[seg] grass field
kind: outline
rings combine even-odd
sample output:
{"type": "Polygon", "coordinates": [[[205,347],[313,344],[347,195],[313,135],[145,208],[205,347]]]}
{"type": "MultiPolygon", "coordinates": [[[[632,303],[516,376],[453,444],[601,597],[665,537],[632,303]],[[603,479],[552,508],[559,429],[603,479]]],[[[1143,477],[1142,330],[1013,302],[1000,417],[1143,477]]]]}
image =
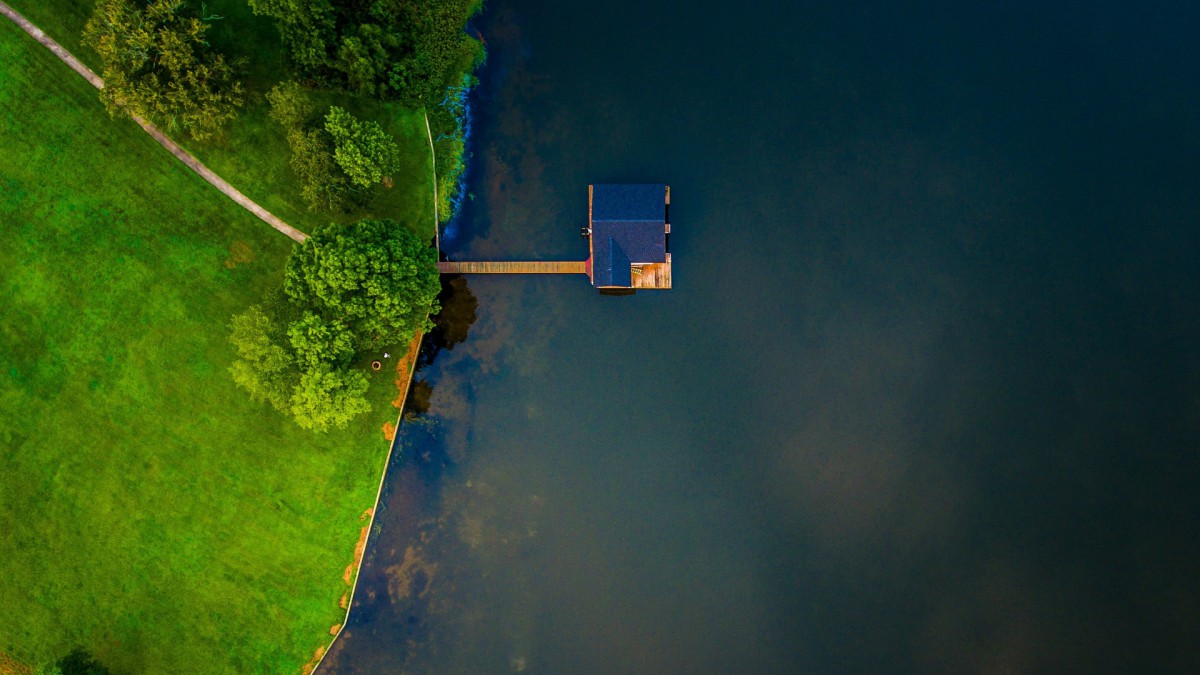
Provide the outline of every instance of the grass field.
{"type": "MultiPolygon", "coordinates": [[[[373,376],[371,399],[376,408],[345,432],[312,435],[235,387],[226,371],[234,356],[225,336],[228,319],[277,283],[292,242],[240,209],[180,165],[130,121],[109,119],[92,88],[8,21],[0,21],[0,383],[0,627],[0,650],[28,663],[45,662],[81,645],[115,672],[296,672],[341,618],[342,572],[352,557],[362,514],[372,503],[386,448],[379,427],[395,413],[386,402],[395,394],[386,372],[373,376]]],[[[30,1],[13,4],[73,50],[71,8],[90,3],[30,1]]],[[[252,185],[232,174],[225,177],[252,196],[270,199],[280,183],[252,185]]],[[[224,151],[243,162],[253,141],[230,142],[224,151]]],[[[232,168],[208,155],[214,169],[232,168]]]]}

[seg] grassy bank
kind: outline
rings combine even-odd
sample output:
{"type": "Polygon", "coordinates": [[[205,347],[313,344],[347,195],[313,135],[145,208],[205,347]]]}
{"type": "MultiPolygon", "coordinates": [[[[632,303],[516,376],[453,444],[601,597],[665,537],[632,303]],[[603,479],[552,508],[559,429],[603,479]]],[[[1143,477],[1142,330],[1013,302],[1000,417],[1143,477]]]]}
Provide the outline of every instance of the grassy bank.
{"type": "MultiPolygon", "coordinates": [[[[28,663],[48,661],[82,645],[116,672],[294,672],[342,617],[343,571],[353,555],[363,511],[372,504],[385,450],[379,427],[394,417],[394,386],[384,370],[372,379],[372,411],[343,432],[313,435],[236,389],[226,370],[234,355],[226,340],[228,317],[258,299],[264,286],[276,283],[292,243],[228,201],[180,165],[130,121],[109,119],[92,88],[6,20],[0,23],[0,266],[0,478],[0,570],[4,591],[0,596],[0,650],[28,663]]],[[[88,3],[26,3],[16,7],[55,32],[45,13],[88,3]]]]}

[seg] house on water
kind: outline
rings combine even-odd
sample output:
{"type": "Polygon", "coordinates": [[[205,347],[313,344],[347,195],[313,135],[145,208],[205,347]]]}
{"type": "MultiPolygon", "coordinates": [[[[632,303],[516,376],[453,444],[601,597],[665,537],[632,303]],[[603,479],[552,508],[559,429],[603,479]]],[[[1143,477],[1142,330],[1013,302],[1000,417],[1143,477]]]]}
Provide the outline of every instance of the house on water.
{"type": "Polygon", "coordinates": [[[442,273],[465,274],[586,274],[597,289],[606,294],[625,295],[634,293],[639,289],[669,289],[672,285],[669,217],[670,187],[664,184],[596,184],[588,187],[588,224],[580,233],[588,239],[589,253],[587,261],[442,261],[437,265],[442,273]]]}
{"type": "Polygon", "coordinates": [[[671,285],[671,256],[669,248],[670,223],[669,218],[670,188],[663,184],[600,184],[589,186],[589,225],[584,234],[589,238],[589,256],[586,269],[594,287],[606,291],[635,291],[639,289],[669,289],[671,285]]]}

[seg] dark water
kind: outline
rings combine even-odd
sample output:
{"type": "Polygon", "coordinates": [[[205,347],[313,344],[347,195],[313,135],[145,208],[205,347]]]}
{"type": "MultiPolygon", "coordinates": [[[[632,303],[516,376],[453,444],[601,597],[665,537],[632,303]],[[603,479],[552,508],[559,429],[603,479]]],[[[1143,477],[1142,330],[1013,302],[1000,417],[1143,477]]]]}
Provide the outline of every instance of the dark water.
{"type": "Polygon", "coordinates": [[[580,278],[471,278],[478,316],[466,341],[438,353],[420,375],[430,386],[427,414],[407,426],[350,628],[326,672],[656,673],[1198,671],[1200,660],[1200,181],[1200,7],[1193,2],[688,3],[621,0],[599,3],[493,0],[478,24],[492,55],[477,93],[472,200],[445,245],[455,259],[582,258],[588,182],[663,181],[672,185],[674,291],[601,298],[580,278]]]}

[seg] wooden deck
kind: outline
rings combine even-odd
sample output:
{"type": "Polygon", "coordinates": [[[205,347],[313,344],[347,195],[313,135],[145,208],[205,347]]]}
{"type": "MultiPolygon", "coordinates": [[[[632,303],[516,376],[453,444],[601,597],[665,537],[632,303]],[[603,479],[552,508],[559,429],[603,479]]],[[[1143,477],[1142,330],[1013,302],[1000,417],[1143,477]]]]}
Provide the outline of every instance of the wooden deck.
{"type": "Polygon", "coordinates": [[[481,261],[470,261],[458,262],[451,261],[438,263],[439,272],[451,274],[587,274],[586,261],[513,261],[509,262],[481,261]]]}
{"type": "Polygon", "coordinates": [[[672,283],[670,254],[667,253],[667,262],[637,265],[633,267],[631,279],[633,289],[670,289],[672,283]]]}

